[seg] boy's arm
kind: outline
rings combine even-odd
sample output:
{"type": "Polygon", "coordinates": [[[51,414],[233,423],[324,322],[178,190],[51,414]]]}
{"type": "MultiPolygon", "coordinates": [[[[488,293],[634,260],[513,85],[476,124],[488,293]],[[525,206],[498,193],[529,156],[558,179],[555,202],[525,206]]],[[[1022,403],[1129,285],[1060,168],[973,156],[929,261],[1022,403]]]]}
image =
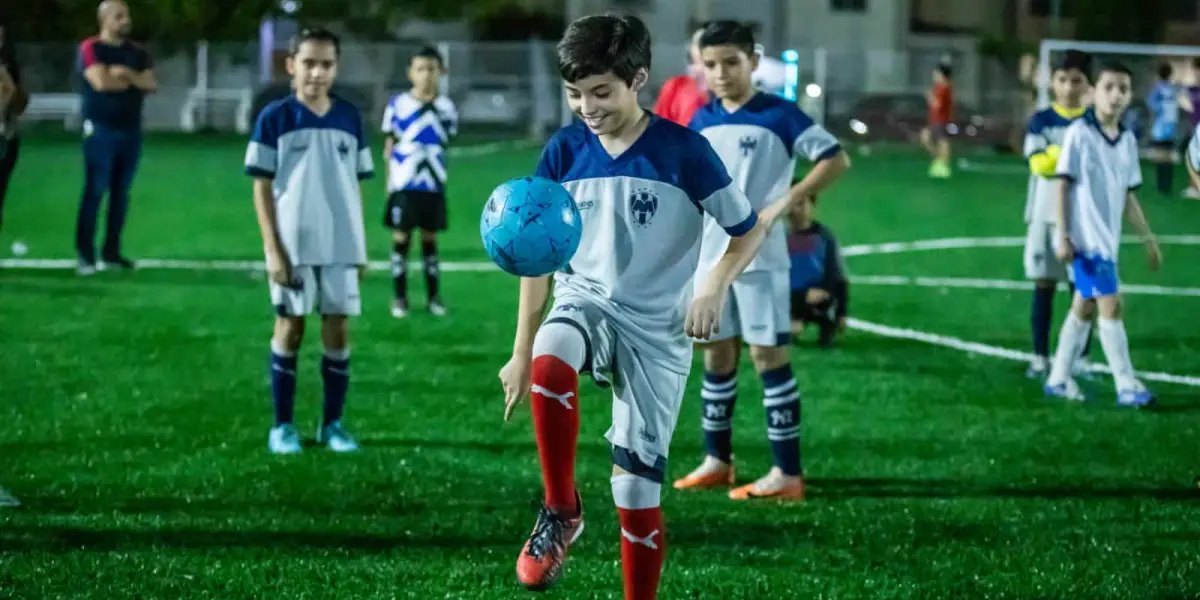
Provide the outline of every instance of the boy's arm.
{"type": "Polygon", "coordinates": [[[260,177],[256,177],[253,181],[253,199],[258,223],[265,250],[270,257],[285,256],[286,253],[279,233],[277,215],[272,186],[272,180],[260,177]]]}
{"type": "Polygon", "coordinates": [[[1156,271],[1161,267],[1162,257],[1158,242],[1151,229],[1135,192],[1130,190],[1126,200],[1126,218],[1141,237],[1146,249],[1151,271],[1156,271]]]}
{"type": "Polygon", "coordinates": [[[1068,129],[1064,138],[1055,174],[1061,180],[1058,197],[1057,208],[1057,222],[1059,258],[1067,261],[1071,259],[1073,254],[1069,238],[1071,211],[1071,192],[1082,171],[1078,150],[1079,140],[1078,127],[1072,126],[1068,129]]]}
{"type": "Polygon", "coordinates": [[[794,153],[804,156],[815,165],[798,183],[792,186],[784,198],[766,207],[759,215],[769,228],[778,218],[788,213],[791,207],[820,192],[839,178],[848,170],[851,164],[849,156],[843,149],[837,139],[821,126],[816,124],[797,108],[793,116],[799,134],[792,144],[794,153]]]}
{"type": "Polygon", "coordinates": [[[1185,162],[1192,183],[1195,187],[1200,188],[1200,126],[1198,126],[1192,136],[1185,154],[1185,162]]]}

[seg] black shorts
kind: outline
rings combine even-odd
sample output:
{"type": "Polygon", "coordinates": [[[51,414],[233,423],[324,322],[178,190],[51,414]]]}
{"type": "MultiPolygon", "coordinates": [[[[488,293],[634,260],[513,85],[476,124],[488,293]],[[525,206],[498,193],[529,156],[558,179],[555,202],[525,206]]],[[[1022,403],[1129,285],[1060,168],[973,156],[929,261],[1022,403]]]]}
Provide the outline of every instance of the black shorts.
{"type": "Polygon", "coordinates": [[[431,231],[444,231],[447,227],[447,214],[445,196],[442,192],[408,190],[390,193],[383,220],[385,226],[391,229],[407,232],[416,229],[431,231]]]}

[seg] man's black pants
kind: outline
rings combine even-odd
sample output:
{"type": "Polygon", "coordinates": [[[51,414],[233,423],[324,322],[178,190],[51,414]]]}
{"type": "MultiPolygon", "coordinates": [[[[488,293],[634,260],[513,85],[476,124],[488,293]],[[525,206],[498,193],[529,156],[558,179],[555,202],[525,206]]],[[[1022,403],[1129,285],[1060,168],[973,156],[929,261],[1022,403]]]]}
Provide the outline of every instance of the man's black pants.
{"type": "Polygon", "coordinates": [[[20,144],[20,138],[16,137],[11,140],[0,140],[0,144],[5,148],[0,151],[0,229],[2,229],[3,223],[3,212],[4,202],[7,195],[10,180],[19,156],[20,144]]]}

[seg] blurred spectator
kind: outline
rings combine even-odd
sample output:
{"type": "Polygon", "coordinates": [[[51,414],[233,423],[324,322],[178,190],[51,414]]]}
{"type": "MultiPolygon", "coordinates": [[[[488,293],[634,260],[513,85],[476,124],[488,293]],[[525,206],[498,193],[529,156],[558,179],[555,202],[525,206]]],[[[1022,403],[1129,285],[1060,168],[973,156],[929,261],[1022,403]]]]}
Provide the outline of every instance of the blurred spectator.
{"type": "Polygon", "coordinates": [[[0,24],[0,71],[3,71],[4,85],[11,87],[11,91],[5,94],[0,94],[0,229],[3,223],[3,207],[9,183],[19,155],[20,141],[18,134],[18,117],[23,113],[29,98],[21,86],[21,72],[12,40],[6,37],[4,27],[0,24]]]}
{"type": "Polygon", "coordinates": [[[693,34],[689,48],[689,58],[688,73],[671,78],[664,84],[654,108],[655,114],[684,126],[688,126],[694,113],[708,101],[708,94],[703,81],[703,68],[698,43],[702,28],[693,34]]]}

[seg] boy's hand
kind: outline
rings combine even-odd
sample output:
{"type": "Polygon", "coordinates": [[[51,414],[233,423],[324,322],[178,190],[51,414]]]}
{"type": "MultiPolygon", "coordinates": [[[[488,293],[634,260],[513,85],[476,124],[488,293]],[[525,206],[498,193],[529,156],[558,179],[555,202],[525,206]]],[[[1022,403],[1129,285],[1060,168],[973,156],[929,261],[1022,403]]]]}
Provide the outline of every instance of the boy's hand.
{"type": "Polygon", "coordinates": [[[1056,244],[1056,255],[1061,262],[1069,264],[1074,260],[1075,252],[1074,248],[1069,238],[1064,233],[1058,237],[1058,244],[1056,244]]]}
{"type": "Polygon", "coordinates": [[[294,289],[299,289],[301,284],[294,278],[294,270],[290,259],[285,252],[281,250],[269,252],[267,264],[269,277],[272,282],[283,287],[294,289]]]}
{"type": "Polygon", "coordinates": [[[714,292],[707,292],[696,296],[693,300],[685,320],[684,328],[686,334],[695,339],[706,340],[710,338],[712,334],[719,333],[719,321],[727,290],[721,289],[714,292]]]}
{"type": "Polygon", "coordinates": [[[505,403],[504,420],[508,421],[517,405],[530,393],[531,383],[531,356],[527,353],[514,353],[508,362],[503,366],[498,375],[505,395],[505,403]]]}
{"type": "Polygon", "coordinates": [[[1155,238],[1149,238],[1146,243],[1146,249],[1149,267],[1152,272],[1156,272],[1162,267],[1162,257],[1161,250],[1157,241],[1155,238]]]}

